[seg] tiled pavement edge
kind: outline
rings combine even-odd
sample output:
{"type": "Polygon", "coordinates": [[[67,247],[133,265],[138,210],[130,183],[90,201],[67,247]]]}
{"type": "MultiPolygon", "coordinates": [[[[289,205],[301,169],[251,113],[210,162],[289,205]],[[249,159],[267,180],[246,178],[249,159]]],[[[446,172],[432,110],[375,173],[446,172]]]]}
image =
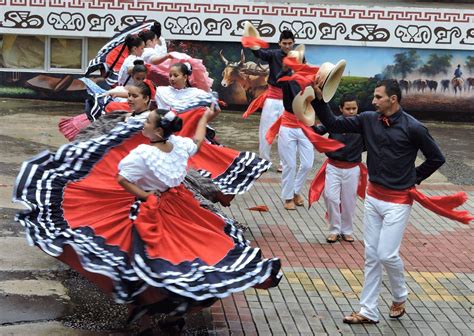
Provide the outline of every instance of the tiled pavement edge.
{"type": "MultiPolygon", "coordinates": [[[[250,192],[235,199],[235,204],[223,210],[248,226],[247,237],[262,249],[265,256],[276,256],[282,259],[284,277],[279,286],[268,291],[251,289],[218,302],[203,314],[210,314],[213,327],[208,329],[211,335],[349,335],[357,334],[390,335],[472,335],[474,331],[473,323],[474,281],[474,232],[470,227],[439,216],[415,204],[413,208],[401,249],[410,294],[407,306],[407,313],[400,321],[387,318],[391,299],[387,279],[384,275],[380,306],[381,320],[378,325],[352,326],[342,323],[343,316],[359,308],[358,302],[363,282],[363,238],[361,229],[363,202],[358,200],[355,224],[355,243],[326,244],[325,239],[327,232],[323,201],[313,205],[311,209],[299,206],[297,211],[284,210],[278,196],[280,187],[278,175],[269,173],[270,177],[263,177],[250,192]],[[266,204],[270,212],[249,211],[250,207],[266,204]]],[[[429,195],[439,195],[465,190],[471,199],[463,206],[474,214],[474,187],[445,184],[427,184],[420,188],[429,195]]]]}

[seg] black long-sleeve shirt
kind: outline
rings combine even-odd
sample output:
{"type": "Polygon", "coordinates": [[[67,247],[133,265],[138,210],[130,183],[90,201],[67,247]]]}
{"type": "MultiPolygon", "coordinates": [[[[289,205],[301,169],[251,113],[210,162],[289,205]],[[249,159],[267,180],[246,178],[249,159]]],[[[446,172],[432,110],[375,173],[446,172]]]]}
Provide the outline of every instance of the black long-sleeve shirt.
{"type": "Polygon", "coordinates": [[[372,111],[362,113],[357,116],[337,119],[325,103],[316,99],[312,103],[318,117],[330,132],[343,133],[361,133],[367,150],[367,162],[369,181],[379,184],[389,189],[400,190],[411,187],[427,178],[445,163],[445,159],[438,146],[424,126],[417,120],[401,109],[389,118],[390,126],[386,126],[379,118],[380,114],[372,111]],[[425,161],[419,166],[415,168],[415,160],[419,149],[425,157],[425,161]]]}
{"type": "MultiPolygon", "coordinates": [[[[342,148],[336,151],[330,152],[325,153],[327,157],[334,160],[355,163],[360,163],[362,160],[362,153],[365,149],[364,143],[363,139],[361,135],[356,133],[342,133],[328,132],[326,127],[323,125],[311,126],[315,132],[322,135],[329,133],[329,138],[334,139],[346,145],[342,148]]],[[[345,118],[341,116],[337,118],[345,118]]]]}
{"type": "MultiPolygon", "coordinates": [[[[284,81],[280,83],[283,93],[283,103],[285,111],[292,113],[293,113],[292,103],[294,98],[301,92],[301,88],[299,84],[295,81],[291,80],[293,81],[284,81]]],[[[283,72],[283,71],[279,74],[278,78],[291,74],[291,72],[283,72]]]]}
{"type": "Polygon", "coordinates": [[[264,61],[268,62],[269,66],[269,76],[267,82],[271,85],[278,87],[282,87],[277,81],[279,75],[282,70],[283,62],[283,58],[287,56],[281,49],[260,49],[258,50],[251,50],[254,56],[264,61]]]}

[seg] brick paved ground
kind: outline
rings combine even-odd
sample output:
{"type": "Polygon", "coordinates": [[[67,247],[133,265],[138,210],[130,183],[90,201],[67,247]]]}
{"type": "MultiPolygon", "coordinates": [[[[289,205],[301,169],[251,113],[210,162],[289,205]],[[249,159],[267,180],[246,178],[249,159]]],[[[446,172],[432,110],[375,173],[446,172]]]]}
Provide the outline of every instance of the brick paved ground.
{"type": "MultiPolygon", "coordinates": [[[[386,318],[391,299],[385,280],[381,297],[382,320],[378,325],[362,326],[349,326],[342,323],[342,316],[358,308],[358,301],[363,281],[362,202],[358,202],[355,224],[355,243],[326,244],[325,239],[327,232],[322,203],[315,204],[311,209],[303,208],[290,212],[283,209],[279,198],[280,186],[278,174],[271,172],[265,174],[249,192],[236,198],[231,207],[223,210],[248,226],[247,237],[267,255],[281,257],[283,264],[284,277],[279,287],[267,291],[251,289],[218,302],[212,307],[189,318],[183,334],[188,335],[350,335],[354,334],[415,335],[473,335],[474,235],[472,228],[435,215],[415,204],[401,250],[406,266],[407,283],[410,289],[407,314],[399,322],[386,318]],[[264,204],[269,207],[270,212],[258,212],[246,210],[250,207],[264,204]]],[[[65,141],[55,128],[61,116],[41,115],[22,113],[20,118],[16,115],[3,115],[0,131],[3,146],[0,149],[0,335],[130,335],[130,331],[124,328],[126,308],[104,300],[97,290],[80,277],[74,276],[55,260],[34,248],[27,247],[22,230],[12,219],[16,211],[11,203],[13,183],[20,163],[43,149],[61,145],[65,141]]],[[[437,196],[465,189],[470,198],[465,208],[474,213],[474,188],[472,180],[472,139],[474,134],[470,125],[431,125],[429,130],[434,132],[449,160],[441,170],[445,176],[437,173],[422,185],[423,192],[437,196]],[[467,184],[462,187],[447,183],[448,179],[467,184]]],[[[240,115],[224,114],[217,128],[223,133],[222,142],[237,148],[256,151],[258,122],[258,115],[241,124],[240,115]]],[[[21,101],[22,108],[29,110],[46,103],[53,111],[55,104],[35,101],[28,105],[21,101]]],[[[315,169],[320,168],[324,155],[316,155],[315,169]]]]}
{"type": "MultiPolygon", "coordinates": [[[[359,308],[358,303],[363,281],[364,248],[361,227],[363,203],[358,201],[355,224],[355,242],[330,244],[325,243],[327,232],[324,204],[320,202],[310,209],[299,207],[297,211],[285,211],[278,196],[280,190],[279,177],[274,173],[269,173],[258,182],[250,192],[237,198],[232,206],[224,211],[249,227],[247,237],[263,250],[265,256],[276,256],[282,258],[284,277],[279,287],[268,291],[251,289],[223,300],[203,313],[211,316],[212,327],[208,326],[209,335],[350,335],[354,334],[413,335],[473,335],[474,269],[473,257],[474,247],[474,231],[469,227],[438,216],[415,204],[413,208],[401,251],[406,268],[407,283],[410,291],[406,314],[400,321],[388,319],[388,312],[391,301],[387,278],[384,276],[380,307],[382,318],[378,325],[350,326],[342,323],[342,316],[359,308]],[[269,213],[246,210],[251,207],[264,204],[270,208],[269,213]]],[[[448,184],[428,184],[421,189],[429,195],[440,195],[462,190],[467,191],[470,198],[465,208],[474,213],[474,186],[461,187],[448,184]]]]}

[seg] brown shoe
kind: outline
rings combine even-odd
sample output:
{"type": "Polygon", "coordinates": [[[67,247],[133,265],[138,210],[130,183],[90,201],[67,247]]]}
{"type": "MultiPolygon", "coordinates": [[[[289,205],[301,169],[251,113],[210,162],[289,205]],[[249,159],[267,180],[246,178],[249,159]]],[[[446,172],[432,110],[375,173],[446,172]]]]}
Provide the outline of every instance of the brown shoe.
{"type": "Polygon", "coordinates": [[[354,239],[352,235],[348,234],[341,234],[342,241],[343,240],[347,242],[352,242],[350,243],[354,242],[354,239]]]}
{"type": "Polygon", "coordinates": [[[379,323],[379,321],[375,321],[368,318],[364,316],[359,313],[354,312],[350,314],[352,315],[346,316],[344,317],[343,322],[349,324],[375,324],[379,323]]]}
{"type": "Polygon", "coordinates": [[[398,302],[393,302],[391,308],[390,307],[389,317],[397,319],[401,317],[405,314],[406,310],[405,306],[405,302],[406,301],[402,302],[396,303],[398,302]]]}
{"type": "Polygon", "coordinates": [[[295,194],[293,200],[296,206],[304,206],[304,200],[302,196],[298,194],[295,194]]]}
{"type": "Polygon", "coordinates": [[[286,200],[284,204],[284,208],[287,210],[296,210],[296,208],[295,204],[293,200],[286,200]]]}
{"type": "Polygon", "coordinates": [[[330,234],[326,239],[327,242],[329,243],[333,243],[337,242],[340,238],[341,237],[337,234],[330,234]]]}

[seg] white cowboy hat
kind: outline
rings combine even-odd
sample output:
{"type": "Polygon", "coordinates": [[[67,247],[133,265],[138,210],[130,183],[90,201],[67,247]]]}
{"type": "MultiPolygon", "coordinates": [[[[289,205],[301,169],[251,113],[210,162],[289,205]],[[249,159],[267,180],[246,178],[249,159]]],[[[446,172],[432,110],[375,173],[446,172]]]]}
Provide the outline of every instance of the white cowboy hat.
{"type": "Polygon", "coordinates": [[[302,64],[304,59],[305,47],[305,45],[304,44],[300,44],[294,49],[288,52],[288,57],[294,57],[297,59],[298,63],[302,64]]]}
{"type": "MultiPolygon", "coordinates": [[[[335,65],[329,62],[323,63],[319,69],[315,79],[319,83],[318,85],[322,91],[322,98],[325,103],[329,102],[333,97],[336,92],[346,65],[346,60],[341,60],[335,65]]],[[[298,120],[307,126],[312,126],[315,122],[315,113],[314,109],[310,103],[315,97],[314,89],[310,86],[307,86],[304,91],[299,94],[293,99],[292,106],[293,111],[298,120]]]]}
{"type": "Polygon", "coordinates": [[[326,62],[321,65],[317,74],[316,75],[316,80],[318,83],[319,88],[321,88],[323,101],[327,103],[331,100],[336,92],[342,77],[346,64],[346,60],[341,60],[335,65],[329,62],[326,62]]]}
{"type": "Polygon", "coordinates": [[[307,86],[302,92],[296,95],[292,102],[292,106],[293,112],[298,120],[302,122],[305,126],[313,126],[315,123],[315,113],[314,109],[311,104],[311,101],[315,99],[315,94],[314,90],[311,86],[307,86]]]}
{"type": "MultiPolygon", "coordinates": [[[[244,29],[243,36],[246,37],[254,37],[260,39],[260,35],[258,31],[252,24],[250,21],[245,21],[244,25],[244,29]]],[[[259,50],[261,47],[257,45],[250,47],[250,49],[255,50],[259,50]]]]}

